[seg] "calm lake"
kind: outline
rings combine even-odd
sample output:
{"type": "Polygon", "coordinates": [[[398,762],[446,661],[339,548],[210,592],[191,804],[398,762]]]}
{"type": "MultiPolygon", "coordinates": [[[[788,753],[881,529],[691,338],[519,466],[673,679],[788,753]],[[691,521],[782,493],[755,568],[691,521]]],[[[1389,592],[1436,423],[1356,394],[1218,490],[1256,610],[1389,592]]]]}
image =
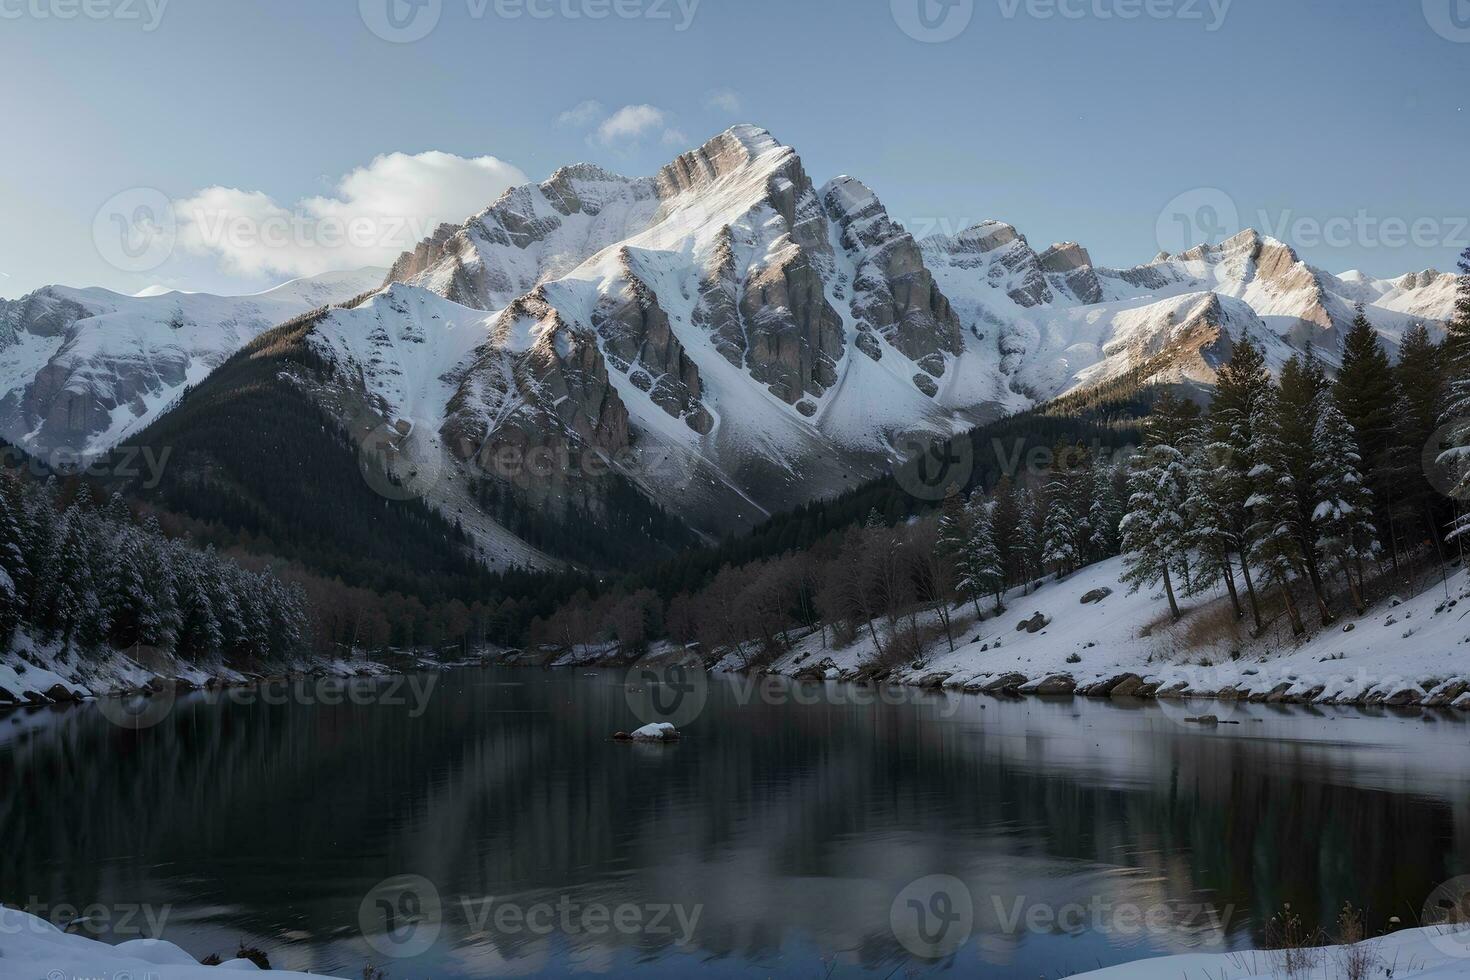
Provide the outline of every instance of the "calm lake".
{"type": "Polygon", "coordinates": [[[357,977],[372,962],[394,979],[640,972],[681,978],[697,967],[719,975],[888,977],[944,971],[1033,980],[1189,949],[1220,950],[1261,942],[1264,921],[1286,902],[1311,923],[1332,921],[1345,901],[1367,906],[1373,927],[1395,914],[1411,925],[1436,885],[1470,871],[1470,716],[1283,707],[1020,701],[819,684],[712,679],[677,745],[618,744],[609,735],[638,726],[624,673],[477,669],[354,685],[308,683],[292,697],[186,696],[145,730],[116,725],[99,705],[0,714],[0,900],[54,920],[91,915],[79,930],[114,942],[153,930],[196,955],[231,955],[241,940],[265,950],[276,967],[357,977]],[[1237,723],[1205,728],[1184,719],[1207,711],[1237,723]]]}

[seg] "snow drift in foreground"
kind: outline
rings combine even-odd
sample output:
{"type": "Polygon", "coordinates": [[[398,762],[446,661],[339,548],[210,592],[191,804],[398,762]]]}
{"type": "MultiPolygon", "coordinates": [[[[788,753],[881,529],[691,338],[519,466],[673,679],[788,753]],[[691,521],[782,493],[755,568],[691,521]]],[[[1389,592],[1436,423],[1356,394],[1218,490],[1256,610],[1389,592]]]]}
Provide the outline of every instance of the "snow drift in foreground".
{"type": "Polygon", "coordinates": [[[1287,972],[1284,952],[1247,952],[1219,955],[1185,955],[1131,963],[1081,975],[1096,980],[1287,980],[1344,980],[1355,975],[1349,964],[1354,959],[1367,964],[1367,971],[1356,975],[1365,978],[1431,978],[1470,977],[1470,931],[1451,932],[1441,927],[1399,932],[1352,947],[1334,947],[1310,951],[1311,969],[1287,972]]]}
{"type": "MultiPolygon", "coordinates": [[[[46,921],[17,910],[0,907],[0,953],[5,977],[23,980],[62,977],[147,977],[156,980],[213,980],[224,970],[251,972],[263,978],[302,978],[309,974],[275,970],[262,971],[246,960],[230,960],[216,967],[202,965],[177,946],[162,940],[140,939],[113,946],[80,936],[66,934],[46,921]]],[[[1470,978],[1470,933],[1433,928],[1400,932],[1361,944],[1359,958],[1370,964],[1366,977],[1421,978],[1470,978]]],[[[1274,980],[1287,976],[1282,964],[1284,954],[1272,952],[1243,952],[1218,955],[1195,954],[1140,961],[1081,975],[1100,980],[1274,980]]],[[[1350,947],[1336,947],[1311,951],[1312,970],[1293,974],[1293,980],[1335,980],[1349,976],[1350,947]]]]}
{"type": "Polygon", "coordinates": [[[42,980],[46,978],[121,977],[129,975],[140,980],[218,980],[221,970],[244,971],[265,978],[299,978],[308,974],[283,971],[261,971],[248,960],[231,960],[216,966],[204,966],[179,947],[162,940],[138,939],[113,946],[81,936],[67,934],[42,919],[17,910],[0,907],[0,974],[11,980],[42,980]]]}

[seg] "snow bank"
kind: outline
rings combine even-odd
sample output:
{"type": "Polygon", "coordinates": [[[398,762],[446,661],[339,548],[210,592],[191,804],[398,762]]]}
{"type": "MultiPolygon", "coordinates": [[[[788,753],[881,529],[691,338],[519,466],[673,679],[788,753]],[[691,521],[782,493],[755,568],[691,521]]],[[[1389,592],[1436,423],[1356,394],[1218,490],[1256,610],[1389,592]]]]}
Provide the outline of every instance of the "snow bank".
{"type": "Polygon", "coordinates": [[[1337,980],[1351,976],[1348,967],[1351,949],[1360,951],[1359,958],[1365,957],[1370,968],[1361,976],[1372,978],[1470,978],[1470,932],[1451,933],[1440,927],[1399,932],[1352,947],[1335,947],[1311,951],[1312,969],[1289,974],[1284,967],[1284,954],[1273,952],[1246,952],[1218,955],[1186,955],[1136,962],[1080,975],[1093,980],[1280,980],[1289,976],[1294,980],[1337,980]]]}
{"type": "MultiPolygon", "coordinates": [[[[1299,640],[1276,628],[1257,640],[1230,634],[1224,596],[1206,596],[1186,607],[1183,621],[1171,624],[1163,599],[1146,591],[1132,595],[1121,581],[1122,559],[1114,559],[1090,567],[1028,595],[1013,591],[1006,599],[1008,611],[997,618],[991,604],[983,604],[986,618],[966,630],[951,654],[942,637],[921,662],[900,667],[888,679],[898,683],[974,691],[1053,694],[1077,692],[1105,695],[1121,680],[1128,679],[1127,693],[1149,696],[1266,700],[1297,703],[1416,705],[1470,708],[1470,576],[1463,570],[1408,601],[1383,600],[1361,618],[1350,615],[1299,640]],[[1111,589],[1101,601],[1083,602],[1084,596],[1111,589]],[[1033,632],[1019,626],[1036,622],[1045,624],[1033,632]],[[1212,633],[1209,626],[1222,620],[1227,628],[1212,633]]],[[[774,666],[780,674],[842,678],[858,676],[876,657],[871,640],[863,630],[856,642],[842,650],[825,648],[819,633],[805,638],[774,666]]],[[[957,606],[956,615],[974,617],[974,606],[957,606]]]]}
{"type": "Polygon", "coordinates": [[[308,974],[283,971],[261,971],[247,960],[232,960],[215,967],[201,965],[185,951],[168,942],[152,939],[133,940],[114,946],[81,936],[65,934],[50,923],[21,911],[0,906],[0,975],[17,980],[50,977],[121,977],[125,975],[156,980],[218,980],[220,969],[249,972],[262,978],[297,978],[308,974]]]}

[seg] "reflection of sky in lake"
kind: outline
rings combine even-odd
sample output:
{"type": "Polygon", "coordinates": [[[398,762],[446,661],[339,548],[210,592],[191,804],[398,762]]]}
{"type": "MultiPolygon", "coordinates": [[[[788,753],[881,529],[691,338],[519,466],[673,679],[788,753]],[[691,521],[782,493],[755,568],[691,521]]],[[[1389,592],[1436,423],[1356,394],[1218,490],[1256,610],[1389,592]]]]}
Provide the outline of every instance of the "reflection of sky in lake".
{"type": "Polygon", "coordinates": [[[621,745],[606,737],[634,723],[618,674],[465,671],[441,677],[421,716],[386,705],[241,705],[186,698],[158,728],[132,733],[108,724],[93,707],[0,715],[0,834],[19,845],[0,854],[0,900],[25,905],[146,903],[171,907],[164,935],[200,956],[252,939],[281,967],[356,975],[372,960],[398,980],[416,977],[645,972],[789,975],[927,969],[900,945],[889,919],[896,897],[915,879],[944,874],[961,880],[973,906],[973,931],[950,965],[998,977],[1054,976],[1221,940],[1234,947],[1254,940],[1263,917],[1287,901],[1310,920],[1329,920],[1346,900],[1369,906],[1370,922],[1414,914],[1437,882],[1470,871],[1470,724],[1464,714],[1367,716],[1351,711],[1232,705],[1229,725],[1208,729],[1182,721],[1211,707],[1015,701],[903,691],[881,698],[834,686],[761,699],[741,680],[714,683],[709,704],[676,746],[621,745]],[[408,873],[430,880],[442,905],[442,927],[428,952],[390,961],[362,939],[358,906],[380,880],[408,873]],[[677,945],[678,925],[657,934],[499,928],[481,913],[491,905],[697,911],[692,944],[677,945]],[[1059,926],[1047,911],[1080,903],[1059,926]]]}

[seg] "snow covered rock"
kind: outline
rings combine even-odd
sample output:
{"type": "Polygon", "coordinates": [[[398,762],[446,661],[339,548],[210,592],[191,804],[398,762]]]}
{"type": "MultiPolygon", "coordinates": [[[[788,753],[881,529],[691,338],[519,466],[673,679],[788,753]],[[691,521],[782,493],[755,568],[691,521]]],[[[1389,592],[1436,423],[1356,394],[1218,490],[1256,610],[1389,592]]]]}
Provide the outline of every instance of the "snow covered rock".
{"type": "Polygon", "coordinates": [[[613,736],[616,741],[644,741],[665,742],[676,741],[680,739],[680,734],[672,724],[666,723],[651,723],[635,730],[631,733],[619,732],[613,736]]]}

